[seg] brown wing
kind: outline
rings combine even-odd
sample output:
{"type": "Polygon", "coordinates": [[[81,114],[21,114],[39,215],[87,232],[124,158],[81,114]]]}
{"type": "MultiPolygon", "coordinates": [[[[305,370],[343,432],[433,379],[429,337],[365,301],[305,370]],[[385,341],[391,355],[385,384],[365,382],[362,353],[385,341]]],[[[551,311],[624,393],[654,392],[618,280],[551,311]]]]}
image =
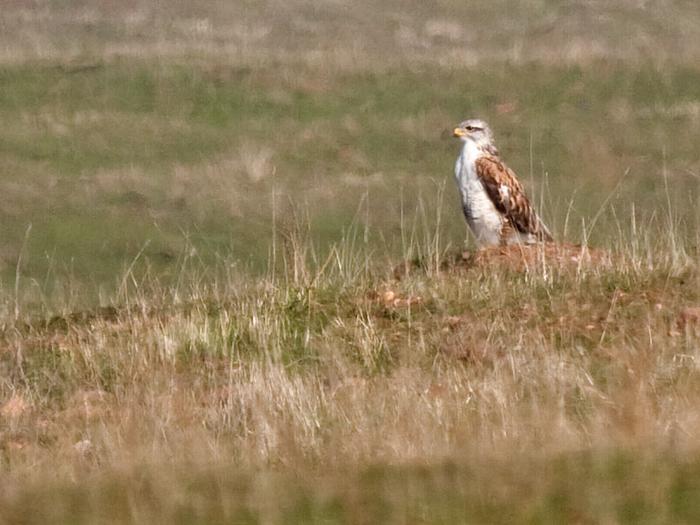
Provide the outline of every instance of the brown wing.
{"type": "Polygon", "coordinates": [[[499,212],[503,213],[513,227],[521,233],[532,234],[541,240],[552,241],[552,236],[540,219],[526,196],[523,188],[512,170],[495,157],[484,156],[476,159],[476,172],[491,199],[499,212]]]}

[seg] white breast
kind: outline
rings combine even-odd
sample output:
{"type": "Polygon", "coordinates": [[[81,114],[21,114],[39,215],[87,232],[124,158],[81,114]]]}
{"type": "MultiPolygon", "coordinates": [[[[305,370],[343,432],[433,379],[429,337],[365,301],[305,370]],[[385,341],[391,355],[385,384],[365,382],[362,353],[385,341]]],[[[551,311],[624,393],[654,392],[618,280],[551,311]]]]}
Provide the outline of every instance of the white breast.
{"type": "Polygon", "coordinates": [[[472,141],[466,141],[455,166],[455,175],[461,198],[464,213],[468,223],[479,244],[498,244],[500,240],[500,235],[503,219],[488,195],[481,181],[476,174],[475,162],[482,153],[472,141]]]}

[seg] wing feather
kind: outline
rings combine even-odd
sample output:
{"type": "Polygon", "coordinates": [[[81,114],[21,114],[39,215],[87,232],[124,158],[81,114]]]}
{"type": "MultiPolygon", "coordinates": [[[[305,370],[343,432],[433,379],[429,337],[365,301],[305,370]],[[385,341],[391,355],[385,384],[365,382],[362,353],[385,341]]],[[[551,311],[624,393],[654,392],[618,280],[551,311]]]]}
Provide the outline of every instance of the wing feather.
{"type": "Polygon", "coordinates": [[[514,228],[521,233],[534,235],[537,239],[551,241],[552,237],[549,231],[538,216],[528,199],[521,184],[517,179],[514,172],[498,159],[490,156],[482,156],[476,160],[476,172],[488,195],[498,211],[502,213],[514,228]]]}

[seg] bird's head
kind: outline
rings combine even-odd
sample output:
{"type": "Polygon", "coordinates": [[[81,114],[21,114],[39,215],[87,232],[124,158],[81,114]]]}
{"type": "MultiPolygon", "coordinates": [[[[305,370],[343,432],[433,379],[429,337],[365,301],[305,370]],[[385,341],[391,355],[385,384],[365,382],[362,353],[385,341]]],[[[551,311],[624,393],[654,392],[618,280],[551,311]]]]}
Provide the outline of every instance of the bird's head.
{"type": "Polygon", "coordinates": [[[485,148],[493,145],[493,135],[487,123],[479,119],[470,119],[460,123],[453,131],[453,136],[460,138],[463,142],[472,141],[480,148],[485,148]]]}

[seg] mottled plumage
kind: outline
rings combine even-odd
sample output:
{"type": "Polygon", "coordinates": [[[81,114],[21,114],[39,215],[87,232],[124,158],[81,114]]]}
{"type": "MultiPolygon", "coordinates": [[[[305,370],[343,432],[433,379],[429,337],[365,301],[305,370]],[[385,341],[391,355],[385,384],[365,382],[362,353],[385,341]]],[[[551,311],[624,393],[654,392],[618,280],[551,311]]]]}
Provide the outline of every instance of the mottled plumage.
{"type": "Polygon", "coordinates": [[[491,131],[485,122],[475,119],[462,122],[454,131],[454,136],[461,138],[464,144],[455,166],[455,174],[461,197],[464,214],[468,224],[480,245],[499,245],[523,243],[529,244],[541,241],[552,241],[552,236],[532,206],[514,172],[503,163],[495,146],[491,131]]]}

